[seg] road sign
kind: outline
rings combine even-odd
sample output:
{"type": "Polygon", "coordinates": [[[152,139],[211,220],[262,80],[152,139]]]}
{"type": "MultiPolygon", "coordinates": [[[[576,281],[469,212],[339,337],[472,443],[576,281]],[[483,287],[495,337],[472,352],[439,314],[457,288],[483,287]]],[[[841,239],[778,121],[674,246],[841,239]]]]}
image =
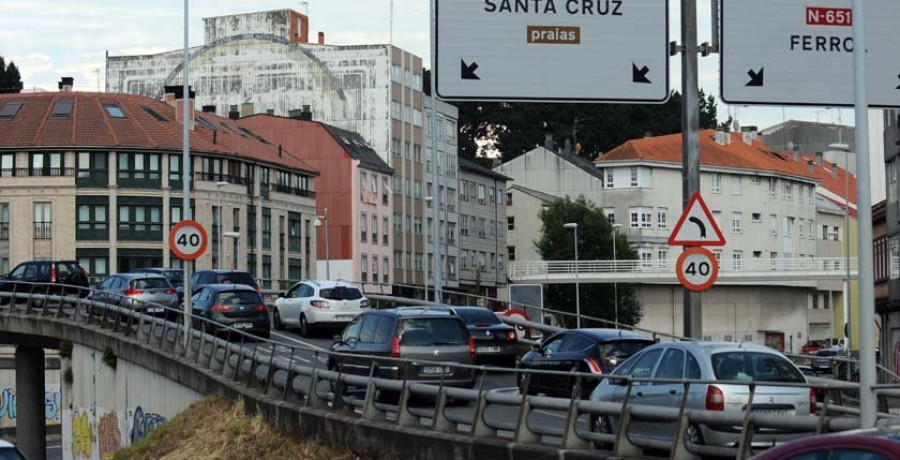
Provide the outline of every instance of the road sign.
{"type": "Polygon", "coordinates": [[[198,222],[191,220],[183,220],[174,226],[170,232],[169,237],[169,247],[173,254],[183,260],[194,260],[200,257],[206,249],[208,244],[208,240],[206,231],[198,222]]]}
{"type": "Polygon", "coordinates": [[[677,276],[680,282],[686,289],[699,292],[709,289],[715,282],[718,276],[719,266],[716,258],[714,254],[707,249],[694,247],[686,249],[679,257],[676,264],[677,276]]]}
{"type": "Polygon", "coordinates": [[[668,240],[668,244],[674,246],[722,246],[726,243],[723,235],[718,225],[709,210],[700,193],[695,193],[690,199],[685,209],[674,228],[668,240]]]}
{"type": "Polygon", "coordinates": [[[435,84],[438,97],[447,100],[493,100],[512,101],[664,103],[669,98],[668,0],[435,0],[436,40],[435,84]]]}
{"type": "MultiPolygon", "coordinates": [[[[846,106],[853,105],[853,23],[852,0],[724,0],[722,5],[721,78],[721,96],[725,102],[735,104],[846,106]]],[[[900,36],[900,0],[865,0],[865,27],[866,31],[868,104],[872,106],[900,106],[900,36]]]]}

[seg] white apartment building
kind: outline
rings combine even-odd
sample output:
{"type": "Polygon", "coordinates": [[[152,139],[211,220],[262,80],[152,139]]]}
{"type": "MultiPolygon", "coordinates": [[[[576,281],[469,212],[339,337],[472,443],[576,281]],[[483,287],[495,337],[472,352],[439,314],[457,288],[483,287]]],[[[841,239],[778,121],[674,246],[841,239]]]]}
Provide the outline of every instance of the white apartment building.
{"type": "Polygon", "coordinates": [[[458,225],[459,215],[457,190],[459,173],[457,136],[458,110],[455,106],[439,101],[437,103],[436,118],[432,124],[434,113],[434,98],[425,95],[424,160],[425,168],[422,180],[425,185],[424,195],[426,207],[422,217],[414,217],[414,226],[417,232],[421,229],[424,220],[425,241],[425,251],[429,285],[433,286],[435,281],[434,230],[434,197],[438,197],[438,251],[441,255],[441,271],[442,287],[453,289],[459,288],[459,252],[458,225]],[[435,158],[432,152],[432,127],[436,132],[437,164],[433,164],[435,158]],[[438,176],[438,187],[434,185],[435,168],[438,176]]]}

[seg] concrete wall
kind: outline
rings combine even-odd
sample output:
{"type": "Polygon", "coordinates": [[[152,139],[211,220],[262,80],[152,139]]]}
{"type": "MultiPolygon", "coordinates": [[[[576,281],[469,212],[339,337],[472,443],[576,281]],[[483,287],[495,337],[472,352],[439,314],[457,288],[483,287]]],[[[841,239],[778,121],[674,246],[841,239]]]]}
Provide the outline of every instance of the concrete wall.
{"type": "MultiPolygon", "coordinates": [[[[18,416],[16,401],[17,397],[15,362],[14,356],[2,355],[0,359],[0,432],[11,431],[15,429],[18,416]]],[[[62,418],[62,405],[60,381],[59,361],[55,359],[46,359],[45,384],[45,420],[48,427],[60,427],[62,418]]]]}
{"type": "Polygon", "coordinates": [[[63,437],[63,458],[101,460],[122,447],[128,446],[142,439],[151,431],[195,402],[203,398],[201,394],[161,375],[121,359],[117,360],[116,369],[112,369],[103,362],[103,352],[89,347],[74,344],[71,359],[63,359],[63,373],[71,369],[73,377],[72,383],[63,382],[63,410],[62,415],[63,437]]]}

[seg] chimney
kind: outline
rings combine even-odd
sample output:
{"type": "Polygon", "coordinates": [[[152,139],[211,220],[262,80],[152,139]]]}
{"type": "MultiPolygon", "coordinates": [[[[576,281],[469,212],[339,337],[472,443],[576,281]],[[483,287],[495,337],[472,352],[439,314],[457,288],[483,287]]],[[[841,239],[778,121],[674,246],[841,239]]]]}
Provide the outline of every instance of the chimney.
{"type": "Polygon", "coordinates": [[[319,32],[318,33],[318,45],[325,45],[325,33],[321,31],[319,32]]]}
{"type": "Polygon", "coordinates": [[[293,43],[304,44],[309,44],[309,20],[308,16],[296,12],[292,12],[293,18],[291,26],[291,40],[293,43]]]}
{"type": "Polygon", "coordinates": [[[794,150],[793,153],[793,159],[795,163],[799,163],[799,161],[800,155],[798,150],[794,150]]]}
{"type": "Polygon", "coordinates": [[[312,113],[309,105],[304,105],[302,109],[293,109],[289,111],[289,118],[297,120],[306,121],[312,121],[312,113]]]}
{"type": "Polygon", "coordinates": [[[202,112],[205,113],[210,113],[214,114],[216,111],[216,106],[214,105],[205,105],[203,106],[202,107],[202,112]]]}
{"type": "Polygon", "coordinates": [[[831,166],[831,174],[832,178],[837,178],[838,176],[838,167],[837,163],[832,163],[831,166]]]}
{"type": "Polygon", "coordinates": [[[645,131],[644,136],[644,138],[649,138],[653,137],[653,136],[652,132],[648,131],[645,131]]]}
{"type": "MultiPolygon", "coordinates": [[[[183,117],[184,98],[183,85],[178,85],[176,86],[165,86],[165,102],[166,102],[175,109],[175,118],[177,122],[182,123],[183,117]]],[[[194,129],[195,92],[189,87],[188,101],[189,107],[189,128],[192,132],[194,129]]]]}
{"type": "Polygon", "coordinates": [[[568,155],[572,153],[572,144],[570,139],[568,138],[566,138],[565,143],[564,152],[568,155]]]}
{"type": "Polygon", "coordinates": [[[807,166],[808,170],[810,173],[814,172],[814,168],[815,162],[812,160],[807,160],[807,166]]]}
{"type": "Polygon", "coordinates": [[[716,131],[715,134],[715,142],[720,145],[724,146],[731,145],[732,137],[731,133],[716,131]]]}
{"type": "Polygon", "coordinates": [[[552,151],[554,142],[553,139],[553,135],[550,133],[546,133],[545,136],[544,148],[552,151]]]}
{"type": "Polygon", "coordinates": [[[74,77],[62,77],[58,85],[60,92],[72,92],[74,85],[74,77]]]}
{"type": "Polygon", "coordinates": [[[231,105],[229,109],[228,116],[229,119],[234,120],[238,120],[240,117],[240,113],[237,105],[231,105]]]}
{"type": "Polygon", "coordinates": [[[820,167],[824,167],[824,156],[823,152],[816,152],[816,162],[820,167]]]}
{"type": "Polygon", "coordinates": [[[278,149],[278,155],[280,159],[282,157],[282,153],[283,149],[281,144],[279,144],[278,149]]]}
{"type": "Polygon", "coordinates": [[[275,113],[274,109],[267,109],[266,111],[266,115],[273,116],[275,113]]]}

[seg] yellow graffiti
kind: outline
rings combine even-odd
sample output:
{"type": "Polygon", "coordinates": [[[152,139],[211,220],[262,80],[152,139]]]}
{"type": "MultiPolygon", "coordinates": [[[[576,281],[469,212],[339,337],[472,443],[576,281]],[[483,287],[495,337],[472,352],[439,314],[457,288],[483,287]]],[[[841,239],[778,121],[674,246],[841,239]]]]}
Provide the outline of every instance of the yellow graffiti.
{"type": "Polygon", "coordinates": [[[75,458],[82,457],[90,458],[92,455],[92,449],[94,436],[87,412],[76,413],[73,417],[72,430],[73,434],[72,453],[75,458]]]}

